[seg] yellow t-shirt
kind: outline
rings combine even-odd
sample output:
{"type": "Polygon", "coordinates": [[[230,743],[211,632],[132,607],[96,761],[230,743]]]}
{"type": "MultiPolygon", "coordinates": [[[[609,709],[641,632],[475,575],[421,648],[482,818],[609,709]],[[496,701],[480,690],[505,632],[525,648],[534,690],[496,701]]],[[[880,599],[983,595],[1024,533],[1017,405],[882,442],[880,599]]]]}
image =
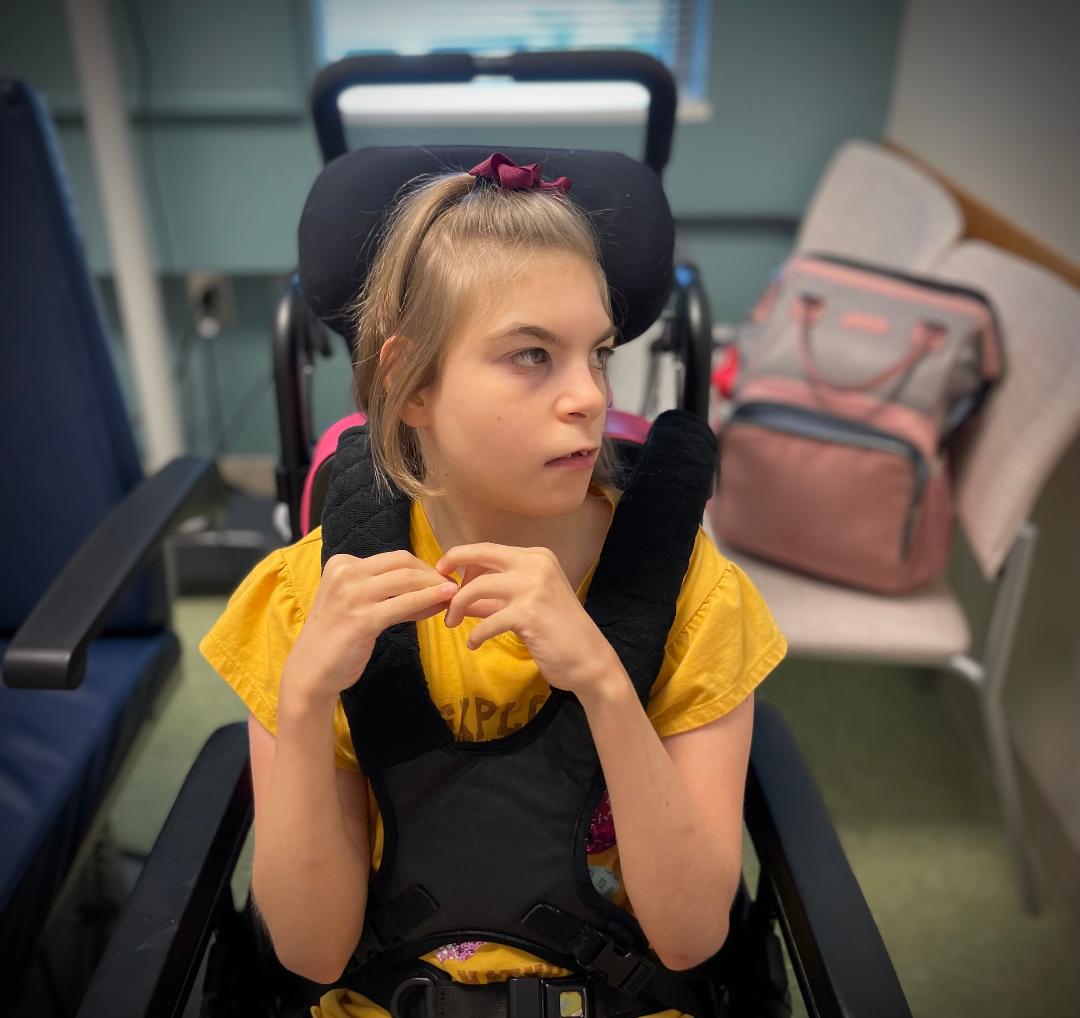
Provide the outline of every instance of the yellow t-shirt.
{"type": "MultiPolygon", "coordinates": [[[[739,567],[722,557],[704,531],[699,528],[647,712],[660,738],[688,731],[718,719],[743,701],[785,655],[786,643],[760,594],[739,567]]],[[[276,733],[279,680],[286,658],[308,615],[321,575],[321,527],[294,544],[271,553],[250,572],[231,597],[224,613],[200,643],[200,652],[237,692],[252,713],[271,733],[276,733]]],[[[513,632],[498,635],[473,652],[466,647],[467,637],[479,620],[469,617],[452,630],[444,627],[441,614],[416,624],[420,657],[432,698],[458,740],[473,741],[501,737],[528,722],[545,702],[550,690],[521,640],[513,632]]],[[[495,944],[449,945],[424,957],[461,982],[482,983],[529,975],[556,977],[569,972],[514,948],[495,944]]],[[[613,902],[629,910],[610,821],[602,815],[603,801],[590,829],[589,864],[595,886],[613,902]]],[[[313,1018],[386,1018],[387,1012],[355,992],[335,988],[312,1011],[313,1018]]],[[[422,506],[417,500],[411,508],[410,535],[414,555],[433,566],[443,555],[422,506]]],[[[338,767],[355,771],[358,767],[345,715],[339,702],[334,719],[335,756],[338,767]]],[[[373,794],[368,806],[373,839],[373,867],[380,865],[384,833],[373,794]]],[[[576,592],[583,603],[596,567],[595,561],[576,592]]],[[[613,508],[620,493],[604,491],[613,508]]],[[[665,1011],[655,1018],[676,1018],[676,1011],[665,1011]]]]}

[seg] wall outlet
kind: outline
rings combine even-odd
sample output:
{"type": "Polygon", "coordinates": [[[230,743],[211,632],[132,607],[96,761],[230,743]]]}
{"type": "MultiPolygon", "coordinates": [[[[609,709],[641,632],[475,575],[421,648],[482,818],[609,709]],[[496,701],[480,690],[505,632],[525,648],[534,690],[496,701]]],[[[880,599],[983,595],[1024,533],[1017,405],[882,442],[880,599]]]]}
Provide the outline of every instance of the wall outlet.
{"type": "Polygon", "coordinates": [[[191,272],[186,275],[186,285],[189,313],[192,318],[196,332],[204,338],[211,338],[217,335],[223,327],[236,323],[235,291],[231,277],[220,273],[202,272],[191,272]]]}

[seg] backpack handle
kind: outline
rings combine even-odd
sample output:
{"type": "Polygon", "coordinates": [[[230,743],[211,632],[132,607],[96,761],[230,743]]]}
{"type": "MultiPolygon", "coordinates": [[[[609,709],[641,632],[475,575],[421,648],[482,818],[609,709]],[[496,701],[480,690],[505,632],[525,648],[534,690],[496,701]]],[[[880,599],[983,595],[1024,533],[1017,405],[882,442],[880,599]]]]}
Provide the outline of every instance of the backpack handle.
{"type": "Polygon", "coordinates": [[[899,374],[908,370],[927,353],[940,348],[945,329],[938,323],[927,320],[912,332],[909,350],[895,363],[859,383],[841,383],[825,377],[814,361],[811,346],[811,328],[820,316],[824,301],[815,295],[805,293],[799,296],[801,307],[799,337],[799,352],[801,365],[805,376],[816,384],[843,391],[864,391],[875,388],[899,374]]]}

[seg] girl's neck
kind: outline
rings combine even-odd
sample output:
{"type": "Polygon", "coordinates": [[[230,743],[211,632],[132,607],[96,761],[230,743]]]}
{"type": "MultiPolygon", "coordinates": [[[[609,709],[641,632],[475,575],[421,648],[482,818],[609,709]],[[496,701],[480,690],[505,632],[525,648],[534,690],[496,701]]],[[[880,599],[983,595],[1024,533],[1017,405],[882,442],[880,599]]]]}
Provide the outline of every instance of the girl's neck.
{"type": "Polygon", "coordinates": [[[440,548],[444,553],[456,546],[487,542],[516,547],[549,547],[566,569],[571,563],[577,563],[584,545],[593,545],[596,534],[597,498],[590,492],[581,507],[566,515],[557,517],[524,517],[456,500],[449,495],[421,499],[422,505],[440,548]]]}

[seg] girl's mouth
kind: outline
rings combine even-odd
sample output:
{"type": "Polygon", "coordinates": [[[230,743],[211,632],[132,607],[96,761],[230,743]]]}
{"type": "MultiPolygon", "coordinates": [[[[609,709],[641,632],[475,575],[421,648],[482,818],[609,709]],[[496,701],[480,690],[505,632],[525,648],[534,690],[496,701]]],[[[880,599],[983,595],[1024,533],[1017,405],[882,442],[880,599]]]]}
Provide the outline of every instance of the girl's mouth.
{"type": "Polygon", "coordinates": [[[544,465],[551,467],[580,470],[591,469],[595,464],[598,453],[597,449],[586,451],[581,451],[549,461],[544,465]]]}

